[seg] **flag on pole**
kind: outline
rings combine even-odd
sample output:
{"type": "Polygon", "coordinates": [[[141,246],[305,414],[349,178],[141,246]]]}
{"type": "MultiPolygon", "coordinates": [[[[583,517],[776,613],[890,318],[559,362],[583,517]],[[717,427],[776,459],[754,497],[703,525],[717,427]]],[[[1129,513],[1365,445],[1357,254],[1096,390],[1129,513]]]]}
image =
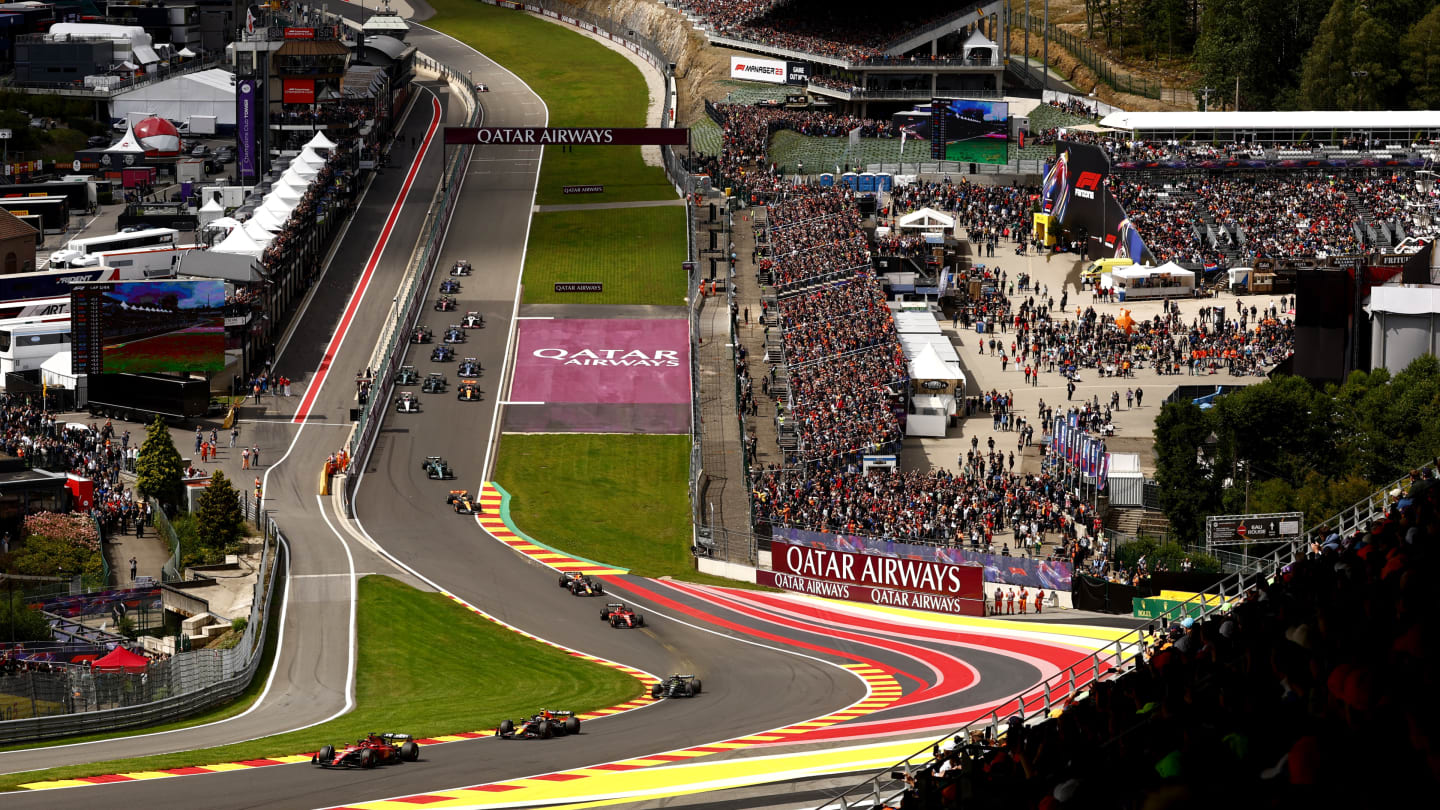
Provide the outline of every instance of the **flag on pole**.
{"type": "Polygon", "coordinates": [[[253,7],[247,7],[246,16],[246,34],[253,34],[256,26],[256,20],[253,7]]]}

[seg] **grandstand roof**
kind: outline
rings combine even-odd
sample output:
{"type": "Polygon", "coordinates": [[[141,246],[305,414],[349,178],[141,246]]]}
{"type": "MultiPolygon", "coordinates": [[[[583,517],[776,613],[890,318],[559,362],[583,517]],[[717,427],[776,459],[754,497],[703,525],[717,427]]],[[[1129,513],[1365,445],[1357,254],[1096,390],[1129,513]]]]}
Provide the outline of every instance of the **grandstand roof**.
{"type": "Polygon", "coordinates": [[[1125,130],[1232,130],[1282,129],[1309,130],[1342,129],[1440,129],[1440,111],[1387,110],[1383,111],[1288,111],[1149,112],[1125,111],[1113,113],[1102,120],[1100,125],[1125,130]]]}

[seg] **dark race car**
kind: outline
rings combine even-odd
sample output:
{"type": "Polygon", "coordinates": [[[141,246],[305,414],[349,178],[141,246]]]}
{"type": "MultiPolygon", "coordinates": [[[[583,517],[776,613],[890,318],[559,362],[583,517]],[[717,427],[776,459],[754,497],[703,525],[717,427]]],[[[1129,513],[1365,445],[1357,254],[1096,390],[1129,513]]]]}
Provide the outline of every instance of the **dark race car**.
{"type": "Polygon", "coordinates": [[[483,315],[476,311],[467,311],[461,323],[462,327],[466,329],[473,329],[484,328],[485,324],[483,315]]]}
{"type": "Polygon", "coordinates": [[[434,308],[436,311],[447,312],[455,311],[457,307],[455,299],[451,296],[443,295],[435,302],[434,308]]]}
{"type": "Polygon", "coordinates": [[[438,456],[432,456],[426,458],[422,463],[422,469],[430,479],[445,480],[452,480],[456,477],[453,470],[443,458],[438,456]]]}
{"type": "Polygon", "coordinates": [[[452,490],[447,497],[446,504],[452,506],[457,514],[479,514],[483,511],[480,506],[479,502],[471,497],[467,490],[452,490]]]}
{"type": "Polygon", "coordinates": [[[603,583],[589,576],[583,575],[571,578],[567,581],[566,586],[573,596],[604,596],[603,583]]]}
{"type": "Polygon", "coordinates": [[[612,628],[638,628],[646,626],[643,615],[636,613],[623,603],[609,603],[600,612],[601,621],[608,621],[612,628]]]}
{"type": "Polygon", "coordinates": [[[457,372],[458,376],[465,378],[477,378],[483,375],[483,368],[477,358],[473,357],[466,357],[460,363],[457,372]]]}
{"type": "Polygon", "coordinates": [[[421,409],[418,400],[413,392],[406,391],[401,393],[396,403],[398,413],[419,413],[421,409]]]}
{"type": "Polygon", "coordinates": [[[567,571],[562,573],[558,579],[558,584],[560,588],[567,588],[572,580],[585,576],[581,572],[567,571]]]}
{"type": "Polygon", "coordinates": [[[580,733],[580,719],[569,711],[543,710],[531,717],[515,721],[507,719],[502,721],[496,731],[496,736],[506,739],[523,738],[538,738],[543,739],[580,733]]]}
{"type": "Polygon", "coordinates": [[[450,270],[450,276],[470,276],[472,271],[472,266],[469,260],[462,259],[456,261],[450,270]]]}
{"type": "Polygon", "coordinates": [[[444,375],[438,372],[430,372],[426,377],[421,387],[423,393],[444,393],[448,386],[448,382],[444,375]]]}
{"type": "Polygon", "coordinates": [[[671,676],[660,683],[651,686],[651,698],[692,697],[700,694],[702,685],[700,679],[693,675],[681,675],[677,674],[671,676]]]}
{"type": "Polygon", "coordinates": [[[478,402],[483,400],[483,393],[476,383],[468,382],[463,382],[457,390],[457,400],[467,402],[478,402]]]}
{"type": "Polygon", "coordinates": [[[398,386],[410,386],[418,384],[420,380],[419,374],[415,367],[410,365],[404,365],[397,371],[394,384],[398,386]]]}
{"type": "Polygon", "coordinates": [[[458,324],[451,324],[445,331],[443,337],[444,344],[455,344],[467,342],[467,338],[464,329],[458,324]]]}
{"type": "Polygon", "coordinates": [[[417,344],[424,344],[431,343],[433,339],[433,332],[427,327],[422,325],[414,328],[411,337],[411,342],[417,344]]]}
{"type": "Polygon", "coordinates": [[[440,283],[439,292],[442,294],[456,294],[460,292],[461,286],[459,282],[453,279],[448,278],[440,283]]]}
{"type": "Polygon", "coordinates": [[[455,355],[454,350],[451,346],[442,344],[435,347],[432,351],[431,360],[435,362],[449,362],[453,360],[455,355]]]}
{"type": "Polygon", "coordinates": [[[327,768],[344,767],[372,768],[384,764],[398,764],[404,762],[413,762],[419,760],[420,746],[409,734],[387,733],[385,734],[372,734],[340,749],[325,744],[312,758],[312,764],[327,768]]]}

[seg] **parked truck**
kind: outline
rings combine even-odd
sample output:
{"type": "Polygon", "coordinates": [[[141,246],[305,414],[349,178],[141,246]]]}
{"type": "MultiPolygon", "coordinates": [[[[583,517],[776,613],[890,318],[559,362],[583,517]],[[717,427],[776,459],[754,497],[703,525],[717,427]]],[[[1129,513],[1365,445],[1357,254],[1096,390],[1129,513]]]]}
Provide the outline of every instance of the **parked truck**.
{"type": "Polygon", "coordinates": [[[211,402],[210,387],[206,380],[151,374],[110,373],[88,375],[88,409],[92,416],[144,422],[149,421],[158,415],[168,420],[179,420],[199,418],[209,414],[211,402]]]}

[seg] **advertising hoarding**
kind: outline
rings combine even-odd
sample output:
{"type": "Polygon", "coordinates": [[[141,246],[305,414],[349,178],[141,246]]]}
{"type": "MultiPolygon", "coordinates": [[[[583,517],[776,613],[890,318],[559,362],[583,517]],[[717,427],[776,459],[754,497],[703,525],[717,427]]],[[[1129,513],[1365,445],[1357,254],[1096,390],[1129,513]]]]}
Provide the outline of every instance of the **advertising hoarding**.
{"type": "Polygon", "coordinates": [[[981,567],[984,582],[1067,591],[1071,589],[1073,570],[1071,564],[1063,561],[1042,560],[967,550],[956,547],[908,543],[872,537],[823,533],[785,527],[774,527],[773,538],[793,544],[827,548],[835,550],[981,567]]]}
{"type": "Polygon", "coordinates": [[[237,170],[241,181],[255,178],[259,174],[258,155],[258,117],[259,113],[258,80],[252,77],[243,77],[236,82],[236,112],[237,170]]]}
{"type": "Polygon", "coordinates": [[[72,366],[87,373],[170,373],[219,372],[225,365],[224,282],[216,279],[186,280],[125,281],[78,284],[72,288],[72,366]]]}
{"type": "Polygon", "coordinates": [[[282,99],[285,104],[310,104],[315,103],[315,80],[303,79],[283,79],[282,99]]]}
{"type": "Polygon", "coordinates": [[[1087,240],[1098,240],[1100,245],[1088,244],[1085,253],[1093,258],[1130,258],[1138,264],[1156,264],[1153,255],[1123,207],[1104,183],[1110,172],[1110,163],[1103,150],[1095,146],[1062,141],[1056,144],[1056,161],[1047,169],[1042,186],[1042,210],[1054,216],[1072,236],[1083,233],[1087,240]]]}
{"type": "Polygon", "coordinates": [[[686,145],[688,141],[688,128],[613,128],[591,127],[548,128],[532,127],[445,127],[445,145],[569,145],[686,145]]]}
{"type": "Polygon", "coordinates": [[[786,83],[793,85],[804,85],[808,84],[808,64],[804,62],[787,61],[786,83]]]}
{"type": "Polygon", "coordinates": [[[782,60],[766,59],[755,57],[744,57],[732,56],[730,60],[730,78],[734,79],[779,84],[785,84],[789,75],[787,62],[782,60]]]}
{"type": "Polygon", "coordinates": [[[782,541],[778,537],[772,541],[771,572],[765,572],[765,584],[825,597],[967,615],[983,615],[982,568],[975,566],[837,550],[782,541]]]}

